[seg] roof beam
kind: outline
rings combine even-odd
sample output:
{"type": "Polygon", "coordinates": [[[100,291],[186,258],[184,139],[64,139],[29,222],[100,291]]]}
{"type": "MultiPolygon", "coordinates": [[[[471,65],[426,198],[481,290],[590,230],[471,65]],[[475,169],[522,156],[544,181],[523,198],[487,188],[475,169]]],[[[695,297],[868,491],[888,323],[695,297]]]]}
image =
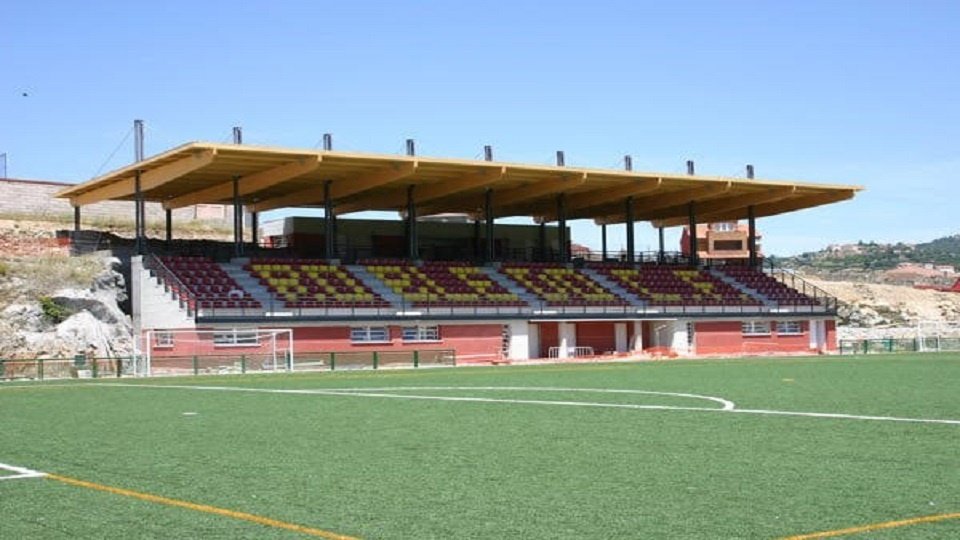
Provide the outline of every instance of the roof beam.
{"type": "MultiPolygon", "coordinates": [[[[615,204],[620,204],[628,197],[655,192],[660,189],[663,183],[663,178],[643,178],[636,182],[606,190],[579,195],[573,198],[567,202],[567,219],[577,219],[578,212],[599,206],[615,204]]],[[[558,217],[554,208],[535,216],[538,221],[549,222],[556,221],[558,217]]]]}
{"type": "MultiPolygon", "coordinates": [[[[243,197],[314,171],[319,167],[323,157],[316,155],[311,155],[283,165],[241,177],[239,181],[239,195],[243,197]]],[[[201,203],[211,203],[223,201],[233,197],[233,181],[228,181],[201,190],[183,195],[169,200],[164,203],[164,209],[174,209],[201,203]]]]}
{"type": "MultiPolygon", "coordinates": [[[[478,173],[451,180],[423,185],[418,185],[414,192],[415,201],[418,205],[460,193],[486,187],[496,183],[506,175],[507,169],[506,165],[487,169],[478,173]]],[[[368,200],[355,201],[342,204],[336,207],[337,213],[348,213],[375,208],[401,208],[406,204],[404,199],[398,199],[395,194],[387,194],[368,200]]]]}
{"type": "MultiPolygon", "coordinates": [[[[732,181],[711,181],[710,185],[706,185],[690,189],[685,189],[663,195],[639,198],[634,201],[635,216],[639,216],[654,210],[674,207],[704,198],[709,198],[729,191],[732,187],[732,181]]],[[[595,219],[595,223],[599,225],[621,223],[626,220],[625,212],[617,211],[607,216],[595,219]]]]}
{"type": "Polygon", "coordinates": [[[596,192],[588,194],[571,199],[568,203],[568,210],[576,210],[590,208],[616,202],[618,203],[630,196],[635,196],[649,193],[659,190],[663,183],[663,178],[648,178],[638,180],[634,183],[617,187],[601,192],[596,192]]]}
{"type": "MultiPolygon", "coordinates": [[[[412,176],[417,172],[419,165],[417,161],[398,162],[362,176],[342,178],[334,181],[331,186],[330,193],[332,199],[336,200],[350,196],[412,176]]],[[[256,203],[249,208],[253,212],[261,212],[285,207],[324,203],[324,187],[321,181],[319,185],[256,203]]]]}
{"type": "MultiPolygon", "coordinates": [[[[785,188],[775,188],[757,193],[745,195],[735,195],[698,204],[696,209],[698,221],[705,222],[713,221],[715,215],[722,215],[731,211],[741,209],[745,212],[747,207],[779,201],[792,197],[797,191],[796,185],[785,188]]],[[[688,217],[670,217],[686,211],[686,208],[678,208],[677,207],[640,215],[642,219],[652,220],[655,227],[667,227],[683,225],[687,224],[688,217]]]]}
{"type": "MultiPolygon", "coordinates": [[[[149,169],[141,174],[141,192],[147,192],[170,181],[210,165],[214,161],[217,152],[214,148],[202,151],[195,152],[191,155],[153,169],[149,169]]],[[[135,195],[135,182],[134,177],[128,177],[108,185],[83,193],[71,198],[71,205],[76,206],[82,206],[102,201],[126,198],[135,195]]]]}
{"type": "Polygon", "coordinates": [[[567,174],[558,179],[546,182],[538,182],[494,193],[499,204],[494,205],[496,217],[504,217],[514,215],[526,215],[530,208],[530,201],[543,197],[568,191],[584,184],[589,176],[588,172],[572,174],[567,174]]]}
{"type": "MultiPolygon", "coordinates": [[[[821,192],[797,196],[790,199],[753,206],[755,217],[766,217],[843,201],[853,198],[857,189],[821,192]]],[[[747,217],[747,211],[746,206],[720,214],[713,216],[713,221],[743,219],[747,217]]]]}

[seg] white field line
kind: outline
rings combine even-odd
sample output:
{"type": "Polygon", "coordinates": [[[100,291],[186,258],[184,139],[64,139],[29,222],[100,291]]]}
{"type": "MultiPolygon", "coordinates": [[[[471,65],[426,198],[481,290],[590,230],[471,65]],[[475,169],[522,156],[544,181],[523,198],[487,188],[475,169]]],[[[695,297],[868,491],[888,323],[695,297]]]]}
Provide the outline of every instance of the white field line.
{"type": "Polygon", "coordinates": [[[315,389],[277,389],[215,386],[126,384],[122,383],[92,383],[107,386],[155,388],[159,389],[168,388],[209,391],[246,392],[286,394],[347,396],[442,401],[567,406],[645,410],[666,410],[716,412],[784,416],[848,420],[897,422],[931,424],[960,425],[960,420],[920,418],[813,412],[748,409],[737,409],[733,402],[717,397],[692,394],[633,390],[531,387],[399,387],[377,388],[315,389]],[[628,404],[570,401],[529,400],[515,399],[445,396],[384,393],[411,390],[502,390],[525,391],[558,391],[612,393],[630,393],[706,399],[723,404],[723,408],[628,404]]]}
{"type": "Polygon", "coordinates": [[[6,464],[0,463],[0,469],[17,473],[13,475],[0,475],[0,480],[7,480],[31,478],[40,478],[46,476],[46,474],[38,471],[6,464]]]}

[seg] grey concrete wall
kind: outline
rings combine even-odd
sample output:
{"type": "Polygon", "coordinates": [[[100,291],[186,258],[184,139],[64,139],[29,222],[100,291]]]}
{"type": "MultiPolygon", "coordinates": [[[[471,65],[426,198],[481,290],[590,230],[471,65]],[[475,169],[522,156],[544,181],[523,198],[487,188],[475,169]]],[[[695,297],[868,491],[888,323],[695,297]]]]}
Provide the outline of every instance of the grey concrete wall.
{"type": "MultiPolygon", "coordinates": [[[[57,182],[13,179],[0,179],[0,215],[35,216],[39,218],[50,218],[60,216],[72,216],[74,211],[68,200],[54,198],[55,194],[71,184],[57,182]]],[[[221,205],[199,205],[173,210],[174,222],[179,222],[199,220],[221,222],[228,224],[232,223],[232,207],[221,205]]],[[[107,201],[82,207],[81,211],[82,219],[108,219],[133,221],[134,217],[133,201],[107,201]]],[[[146,205],[147,219],[159,221],[164,219],[164,210],[160,204],[147,202],[146,205]]]]}

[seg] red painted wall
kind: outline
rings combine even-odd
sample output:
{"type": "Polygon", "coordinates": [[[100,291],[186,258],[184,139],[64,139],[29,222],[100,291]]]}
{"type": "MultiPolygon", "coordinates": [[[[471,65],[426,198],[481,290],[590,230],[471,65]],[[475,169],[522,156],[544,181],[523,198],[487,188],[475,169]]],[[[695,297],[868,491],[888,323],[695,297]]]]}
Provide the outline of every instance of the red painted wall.
{"type": "Polygon", "coordinates": [[[551,323],[539,323],[539,343],[540,347],[539,358],[547,358],[549,355],[549,347],[559,347],[558,323],[549,322],[551,323]]]}
{"type": "MultiPolygon", "coordinates": [[[[440,340],[435,342],[403,342],[401,326],[389,326],[389,342],[359,344],[350,342],[350,328],[346,326],[330,327],[293,327],[294,353],[363,351],[422,350],[455,349],[458,363],[491,362],[499,357],[502,341],[502,326],[497,324],[472,324],[468,325],[440,325],[440,340]]],[[[177,333],[173,347],[152,347],[151,353],[154,357],[232,355],[267,353],[270,346],[265,343],[258,347],[234,347],[214,346],[211,334],[206,334],[206,339],[198,342],[194,333],[177,333]]]]}
{"type": "Polygon", "coordinates": [[[588,346],[593,348],[595,354],[603,354],[610,351],[615,351],[615,331],[613,322],[576,322],[576,344],[579,348],[588,346]]]}
{"type": "Polygon", "coordinates": [[[695,345],[697,354],[753,354],[799,352],[810,352],[809,339],[809,321],[801,321],[801,327],[802,333],[794,335],[778,335],[776,331],[776,322],[771,320],[771,334],[761,336],[746,336],[742,335],[741,321],[720,321],[695,323],[695,345]]]}

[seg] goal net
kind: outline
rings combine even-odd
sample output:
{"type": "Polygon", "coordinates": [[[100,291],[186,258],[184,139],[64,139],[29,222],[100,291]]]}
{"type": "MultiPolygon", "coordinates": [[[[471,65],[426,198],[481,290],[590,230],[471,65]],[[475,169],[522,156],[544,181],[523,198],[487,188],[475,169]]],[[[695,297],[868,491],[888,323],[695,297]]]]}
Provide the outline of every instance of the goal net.
{"type": "Polygon", "coordinates": [[[141,376],[189,375],[270,372],[286,372],[294,370],[293,329],[261,329],[235,328],[211,330],[184,329],[150,330],[144,332],[140,353],[134,371],[141,376]]]}
{"type": "Polygon", "coordinates": [[[919,321],[917,325],[916,341],[918,351],[924,352],[947,351],[956,351],[960,350],[960,323],[955,322],[937,321],[919,321]]]}

